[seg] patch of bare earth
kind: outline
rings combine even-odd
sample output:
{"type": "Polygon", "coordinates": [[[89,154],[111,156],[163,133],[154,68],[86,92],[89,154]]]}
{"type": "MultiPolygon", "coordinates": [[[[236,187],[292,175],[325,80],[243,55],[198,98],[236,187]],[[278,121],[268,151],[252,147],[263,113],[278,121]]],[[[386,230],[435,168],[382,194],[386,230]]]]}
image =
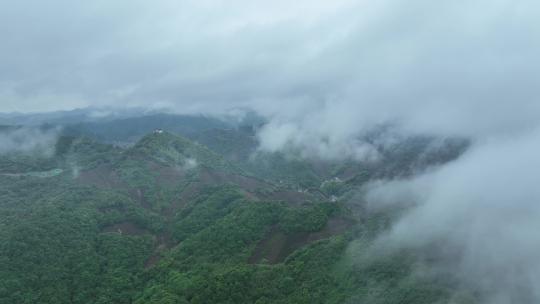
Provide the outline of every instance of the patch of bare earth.
{"type": "Polygon", "coordinates": [[[272,185],[265,182],[256,178],[237,174],[218,171],[214,171],[206,169],[202,170],[199,176],[201,182],[205,184],[213,184],[217,185],[226,184],[234,184],[247,191],[252,192],[258,189],[272,187],[272,185]]]}
{"type": "Polygon", "coordinates": [[[103,189],[110,189],[124,191],[135,201],[140,203],[143,208],[149,209],[151,208],[151,204],[146,198],[144,194],[144,190],[136,188],[131,188],[124,182],[120,178],[114,170],[107,166],[101,166],[94,169],[83,171],[76,177],[76,181],[80,184],[94,186],[103,189]]]}
{"type": "Polygon", "coordinates": [[[198,182],[193,182],[188,184],[178,197],[176,197],[162,213],[167,219],[171,219],[175,214],[179,210],[186,206],[189,202],[196,199],[201,190],[203,186],[198,182]]]}
{"type": "Polygon", "coordinates": [[[76,177],[76,181],[82,184],[95,186],[99,188],[109,189],[122,188],[126,188],[126,186],[119,178],[115,173],[111,167],[107,166],[102,166],[89,170],[83,171],[76,177]]]}
{"type": "Polygon", "coordinates": [[[291,190],[282,190],[271,193],[263,198],[269,200],[284,201],[291,204],[292,205],[302,205],[304,202],[309,201],[313,197],[309,194],[304,192],[300,192],[291,190]]]}
{"type": "Polygon", "coordinates": [[[186,170],[179,167],[164,166],[153,162],[149,165],[151,170],[157,173],[156,177],[156,181],[161,185],[171,187],[177,185],[186,178],[186,170]]]}
{"type": "Polygon", "coordinates": [[[253,200],[263,200],[284,201],[292,205],[300,205],[306,201],[313,199],[312,195],[308,193],[291,190],[278,190],[270,191],[265,194],[258,193],[258,190],[263,189],[276,189],[275,185],[254,177],[247,176],[216,171],[205,170],[200,173],[200,182],[207,185],[214,185],[233,184],[239,186],[244,192],[247,198],[253,200]]]}
{"type": "Polygon", "coordinates": [[[156,265],[163,257],[163,253],[167,250],[171,248],[173,246],[172,241],[170,234],[166,233],[164,234],[158,235],[155,240],[157,243],[157,245],[154,251],[151,256],[147,259],[144,265],[145,269],[151,268],[152,267],[156,265]]]}
{"type": "Polygon", "coordinates": [[[248,263],[253,264],[263,263],[272,264],[276,264],[282,262],[292,253],[296,250],[316,241],[328,238],[335,235],[338,235],[344,232],[352,225],[352,221],[341,218],[331,218],[322,230],[315,232],[300,232],[288,234],[284,233],[276,226],[272,227],[265,237],[259,243],[256,247],[252,256],[248,259],[248,263]]]}

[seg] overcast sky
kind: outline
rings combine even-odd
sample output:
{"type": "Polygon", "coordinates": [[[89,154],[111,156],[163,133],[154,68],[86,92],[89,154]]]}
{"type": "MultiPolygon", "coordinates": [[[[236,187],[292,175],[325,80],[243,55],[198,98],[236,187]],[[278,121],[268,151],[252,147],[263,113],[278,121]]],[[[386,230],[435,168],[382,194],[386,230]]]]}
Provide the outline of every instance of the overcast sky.
{"type": "Polygon", "coordinates": [[[46,111],[91,106],[128,106],[169,107],[182,112],[217,112],[240,106],[251,107],[276,118],[276,129],[291,123],[313,125],[313,117],[326,128],[351,130],[382,121],[397,120],[415,128],[436,129],[444,132],[485,134],[493,132],[522,130],[537,124],[540,104],[536,99],[540,88],[540,34],[539,1],[467,0],[443,1],[411,0],[255,1],[98,0],[90,1],[50,0],[0,1],[0,111],[46,111]]]}
{"type": "Polygon", "coordinates": [[[377,124],[393,122],[410,131],[464,136],[485,139],[501,136],[512,136],[537,128],[540,121],[540,59],[540,2],[531,0],[458,0],[448,1],[414,0],[253,1],[101,0],[86,1],[56,0],[0,1],[0,112],[22,111],[27,112],[62,110],[84,107],[132,107],[166,108],[185,113],[219,113],[240,107],[253,108],[269,118],[270,122],[260,134],[263,149],[278,150],[292,143],[315,153],[330,157],[346,154],[361,158],[370,155],[369,147],[350,145],[357,134],[377,124]]]}

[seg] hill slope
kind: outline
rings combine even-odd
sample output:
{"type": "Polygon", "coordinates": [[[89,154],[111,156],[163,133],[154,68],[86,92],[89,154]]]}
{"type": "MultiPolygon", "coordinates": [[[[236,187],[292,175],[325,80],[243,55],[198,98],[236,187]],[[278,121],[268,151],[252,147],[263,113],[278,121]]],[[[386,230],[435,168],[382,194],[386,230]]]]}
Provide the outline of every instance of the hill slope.
{"type": "Polygon", "coordinates": [[[60,137],[53,155],[37,158],[31,154],[0,157],[0,264],[0,303],[427,303],[474,303],[473,293],[450,280],[434,281],[432,277],[415,274],[418,267],[429,267],[429,260],[416,252],[402,252],[398,255],[370,255],[370,243],[387,229],[397,215],[383,211],[351,216],[351,202],[343,199],[357,184],[347,181],[330,183],[333,167],[297,160],[297,166],[288,166],[296,161],[276,155],[259,156],[264,164],[246,163],[253,160],[229,159],[194,141],[166,132],[148,134],[131,147],[121,148],[79,137],[60,137]],[[329,202],[330,193],[340,198],[335,202],[329,202]],[[301,172],[311,172],[309,178],[302,178],[301,172]]]}

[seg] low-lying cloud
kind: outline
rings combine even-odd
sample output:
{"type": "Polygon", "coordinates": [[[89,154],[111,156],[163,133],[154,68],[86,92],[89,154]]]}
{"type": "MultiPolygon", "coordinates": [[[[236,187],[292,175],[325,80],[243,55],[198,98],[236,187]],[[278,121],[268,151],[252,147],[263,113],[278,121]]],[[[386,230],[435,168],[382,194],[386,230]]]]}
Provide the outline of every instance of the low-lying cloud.
{"type": "Polygon", "coordinates": [[[59,134],[59,130],[55,129],[43,130],[38,128],[24,127],[0,131],[0,155],[19,153],[28,154],[33,154],[41,156],[51,156],[55,151],[55,147],[59,134]]]}
{"type": "Polygon", "coordinates": [[[388,234],[381,238],[380,242],[403,248],[431,249],[440,252],[453,252],[448,271],[483,293],[485,303],[535,303],[540,301],[540,293],[536,290],[540,280],[540,239],[537,233],[540,229],[540,189],[538,185],[538,169],[540,165],[540,128],[515,138],[507,138],[479,143],[461,158],[433,172],[408,180],[374,184],[366,198],[373,209],[413,203],[418,205],[399,220],[388,234]]]}

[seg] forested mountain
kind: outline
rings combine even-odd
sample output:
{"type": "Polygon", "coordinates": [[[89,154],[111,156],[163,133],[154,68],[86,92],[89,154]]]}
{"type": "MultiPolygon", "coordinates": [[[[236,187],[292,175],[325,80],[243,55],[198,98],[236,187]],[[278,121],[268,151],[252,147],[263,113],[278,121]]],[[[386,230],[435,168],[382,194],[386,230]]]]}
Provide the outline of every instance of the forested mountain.
{"type": "MultiPolygon", "coordinates": [[[[152,117],[143,119],[149,123],[140,125],[141,118],[126,118],[99,123],[65,125],[55,142],[51,153],[29,150],[1,153],[0,159],[0,303],[323,303],[475,303],[475,291],[460,285],[450,277],[445,279],[419,270],[430,266],[430,254],[406,251],[373,254],[371,249],[375,239],[389,227],[402,210],[370,210],[363,207],[362,186],[379,178],[403,176],[456,158],[467,146],[467,141],[426,137],[405,137],[391,145],[379,145],[381,158],[375,162],[311,160],[292,155],[259,151],[252,128],[224,123],[202,117],[186,119],[184,127],[172,116],[167,119],[152,117]],[[135,141],[127,146],[112,143],[124,141],[135,141]]],[[[18,128],[4,127],[0,132],[8,133],[18,128]]]]}

